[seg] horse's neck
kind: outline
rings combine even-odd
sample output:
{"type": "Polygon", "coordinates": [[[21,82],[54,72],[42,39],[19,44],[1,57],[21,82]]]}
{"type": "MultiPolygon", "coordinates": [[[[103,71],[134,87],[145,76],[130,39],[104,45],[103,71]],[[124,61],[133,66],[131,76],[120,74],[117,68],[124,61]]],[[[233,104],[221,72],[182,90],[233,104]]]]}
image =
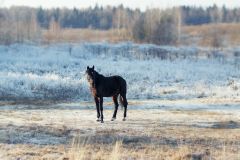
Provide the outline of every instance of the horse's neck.
{"type": "Polygon", "coordinates": [[[92,87],[95,88],[96,88],[99,83],[101,83],[101,80],[105,78],[105,77],[97,72],[96,73],[94,81],[93,79],[92,87]]]}
{"type": "Polygon", "coordinates": [[[96,78],[95,76],[96,80],[100,81],[98,80],[101,80],[102,78],[106,78],[105,77],[97,72],[96,73],[96,78]]]}

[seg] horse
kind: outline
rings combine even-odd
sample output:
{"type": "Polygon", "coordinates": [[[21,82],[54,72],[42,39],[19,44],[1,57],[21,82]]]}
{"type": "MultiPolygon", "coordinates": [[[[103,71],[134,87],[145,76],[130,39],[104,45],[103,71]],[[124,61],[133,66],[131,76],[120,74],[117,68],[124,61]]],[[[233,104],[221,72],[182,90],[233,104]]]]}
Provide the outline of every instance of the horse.
{"type": "Polygon", "coordinates": [[[94,70],[94,66],[92,67],[87,66],[87,68],[86,73],[88,82],[90,86],[90,90],[92,95],[94,98],[96,106],[97,114],[97,121],[101,121],[101,123],[104,123],[103,118],[103,97],[112,97],[115,107],[111,121],[115,121],[119,104],[117,100],[119,96],[120,105],[124,106],[124,112],[123,119],[121,120],[125,121],[126,120],[127,112],[127,107],[128,103],[126,98],[127,90],[127,85],[126,81],[122,77],[117,75],[108,77],[106,77],[100,74],[96,71],[94,70]]]}

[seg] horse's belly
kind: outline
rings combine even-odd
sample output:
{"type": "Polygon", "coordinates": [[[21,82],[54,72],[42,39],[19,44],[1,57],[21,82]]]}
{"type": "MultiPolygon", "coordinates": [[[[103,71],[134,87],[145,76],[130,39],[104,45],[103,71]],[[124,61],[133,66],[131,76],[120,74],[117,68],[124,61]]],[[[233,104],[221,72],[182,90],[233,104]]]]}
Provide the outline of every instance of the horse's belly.
{"type": "Polygon", "coordinates": [[[101,93],[98,94],[101,95],[104,97],[111,97],[116,95],[119,94],[119,90],[117,89],[111,89],[107,90],[103,90],[101,93]]]}
{"type": "Polygon", "coordinates": [[[108,93],[101,94],[104,96],[102,97],[111,97],[118,94],[117,92],[110,92],[108,93]]]}

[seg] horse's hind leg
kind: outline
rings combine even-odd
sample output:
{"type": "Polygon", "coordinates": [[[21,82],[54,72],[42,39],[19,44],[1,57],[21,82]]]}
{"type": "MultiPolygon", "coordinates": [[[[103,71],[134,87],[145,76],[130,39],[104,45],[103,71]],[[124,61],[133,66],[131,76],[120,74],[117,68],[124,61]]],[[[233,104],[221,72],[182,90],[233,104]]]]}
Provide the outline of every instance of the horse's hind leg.
{"type": "Polygon", "coordinates": [[[103,97],[100,97],[100,111],[101,123],[105,122],[103,120],[103,97]]]}
{"type": "Polygon", "coordinates": [[[110,120],[114,121],[116,118],[118,107],[119,105],[117,100],[118,96],[119,95],[116,95],[112,97],[113,99],[113,103],[114,101],[115,108],[112,119],[110,120]]]}
{"type": "Polygon", "coordinates": [[[124,107],[124,114],[123,121],[127,120],[126,119],[127,113],[127,107],[128,103],[126,98],[126,94],[122,94],[124,95],[121,95],[121,101],[124,107]]]}

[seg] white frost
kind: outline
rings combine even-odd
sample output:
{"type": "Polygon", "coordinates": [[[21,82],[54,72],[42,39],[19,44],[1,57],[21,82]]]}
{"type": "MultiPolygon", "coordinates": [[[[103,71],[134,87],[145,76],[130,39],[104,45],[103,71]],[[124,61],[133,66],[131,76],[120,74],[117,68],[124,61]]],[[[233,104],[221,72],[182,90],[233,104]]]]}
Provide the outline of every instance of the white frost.
{"type": "Polygon", "coordinates": [[[143,44],[139,45],[128,42],[119,44],[99,43],[67,44],[56,44],[48,46],[43,46],[23,44],[16,44],[8,46],[0,46],[0,99],[20,99],[29,98],[38,99],[73,100],[89,100],[91,97],[86,79],[84,74],[85,70],[88,65],[95,65],[97,70],[102,74],[106,76],[118,74],[125,78],[128,84],[128,98],[138,98],[183,99],[200,97],[225,97],[240,98],[240,73],[239,68],[236,64],[240,58],[233,55],[240,49],[227,49],[221,52],[222,57],[216,56],[216,51],[207,48],[185,47],[184,46],[178,47],[160,46],[143,44]]]}

